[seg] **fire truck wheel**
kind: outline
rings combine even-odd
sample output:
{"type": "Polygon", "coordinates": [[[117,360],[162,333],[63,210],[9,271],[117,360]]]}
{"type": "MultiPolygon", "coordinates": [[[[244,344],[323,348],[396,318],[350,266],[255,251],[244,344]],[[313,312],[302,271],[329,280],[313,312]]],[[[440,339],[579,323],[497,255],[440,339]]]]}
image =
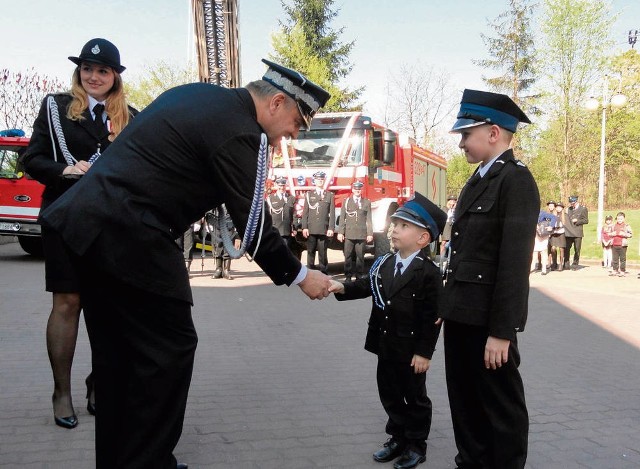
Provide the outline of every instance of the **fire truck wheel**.
{"type": "Polygon", "coordinates": [[[44,256],[42,240],[40,237],[29,237],[19,236],[18,241],[22,249],[27,253],[33,256],[40,257],[44,256]]]}
{"type": "Polygon", "coordinates": [[[386,234],[387,233],[374,233],[374,244],[375,256],[376,258],[380,257],[384,255],[390,251],[390,241],[386,234]]]}

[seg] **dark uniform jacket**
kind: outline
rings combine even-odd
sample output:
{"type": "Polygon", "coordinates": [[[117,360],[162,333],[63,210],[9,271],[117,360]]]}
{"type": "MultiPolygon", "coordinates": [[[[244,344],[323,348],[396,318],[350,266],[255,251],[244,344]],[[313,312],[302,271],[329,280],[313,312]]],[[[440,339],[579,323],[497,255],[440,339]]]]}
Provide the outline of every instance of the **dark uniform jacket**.
{"type": "Polygon", "coordinates": [[[440,327],[435,325],[438,315],[438,303],[441,296],[442,280],[440,269],[421,251],[413,260],[400,277],[394,283],[395,255],[389,254],[378,260],[382,262],[374,278],[367,277],[359,279],[355,282],[346,282],[344,294],[335,294],[339,301],[363,298],[373,295],[374,299],[365,342],[365,349],[377,355],[382,359],[410,362],[414,354],[431,359],[438,338],[440,327]]]}
{"type": "MultiPolygon", "coordinates": [[[[192,299],[188,276],[181,251],[174,241],[196,220],[213,207],[225,203],[240,233],[244,234],[253,194],[257,168],[257,158],[262,129],[257,122],[255,105],[247,89],[227,89],[204,83],[195,83],[174,88],[162,94],[130,123],[85,176],[40,215],[43,221],[58,231],[73,251],[129,284],[146,291],[187,301],[192,299]]],[[[300,263],[288,250],[267,214],[256,261],[276,284],[291,284],[301,269],[300,263]]]]}
{"type": "Polygon", "coordinates": [[[373,236],[372,223],[371,204],[369,200],[361,197],[358,205],[352,196],[344,200],[342,208],[338,233],[343,234],[348,239],[366,239],[367,236],[373,236]]]}
{"type": "Polygon", "coordinates": [[[583,206],[579,205],[575,208],[569,207],[567,211],[567,215],[565,219],[565,236],[570,237],[583,238],[583,225],[589,223],[588,216],[588,209],[583,206]],[[571,220],[577,219],[576,224],[571,220]]]}
{"type": "MultiPolygon", "coordinates": [[[[68,150],[75,159],[88,161],[97,151],[104,152],[111,143],[108,138],[109,134],[106,129],[99,135],[89,110],[85,109],[82,115],[85,119],[78,121],[72,121],[66,117],[67,108],[72,101],[72,96],[67,93],[61,93],[46,96],[42,103],[39,113],[34,123],[32,136],[24,158],[26,172],[35,179],[46,186],[43,194],[42,209],[46,208],[50,203],[56,199],[78,180],[62,178],[62,172],[68,165],[64,157],[56,135],[52,127],[55,145],[55,159],[51,138],[47,108],[47,100],[49,96],[53,96],[58,108],[61,126],[68,150]]],[[[137,114],[137,110],[129,107],[129,111],[132,116],[137,114]]]]}
{"type": "Polygon", "coordinates": [[[318,195],[316,190],[311,190],[305,196],[305,202],[301,221],[302,225],[302,229],[308,229],[310,234],[317,235],[325,235],[328,230],[335,230],[335,209],[334,194],[329,191],[324,191],[322,198],[318,195]]]}
{"type": "Polygon", "coordinates": [[[473,177],[462,192],[456,208],[451,239],[451,256],[445,288],[441,317],[465,324],[487,326],[491,336],[513,340],[517,331],[523,331],[527,319],[529,286],[529,273],[540,201],[537,186],[528,168],[522,163],[515,160],[512,151],[508,150],[495,161],[484,176],[473,185],[473,177]]]}
{"type": "Polygon", "coordinates": [[[271,214],[273,225],[279,232],[281,236],[291,236],[293,228],[293,214],[295,203],[295,198],[291,195],[284,194],[284,199],[283,201],[277,193],[274,193],[268,196],[267,203],[271,214]]]}

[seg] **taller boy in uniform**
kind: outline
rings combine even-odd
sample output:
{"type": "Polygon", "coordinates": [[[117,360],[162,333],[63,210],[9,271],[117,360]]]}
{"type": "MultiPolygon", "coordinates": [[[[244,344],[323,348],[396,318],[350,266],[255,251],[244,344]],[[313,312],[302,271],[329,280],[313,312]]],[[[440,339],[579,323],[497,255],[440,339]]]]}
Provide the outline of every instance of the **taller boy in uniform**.
{"type": "Polygon", "coordinates": [[[441,316],[444,320],[445,358],[447,385],[458,454],[455,459],[458,469],[524,469],[527,454],[528,420],[523,384],[518,368],[520,361],[516,333],[523,331],[526,322],[529,287],[529,270],[540,203],[538,189],[532,175],[523,163],[515,159],[510,144],[519,122],[531,123],[517,105],[506,95],[465,89],[457,122],[451,131],[461,135],[460,148],[464,150],[468,163],[480,163],[473,176],[462,190],[456,207],[450,244],[451,258],[448,268],[441,316]]]}
{"type": "Polygon", "coordinates": [[[397,252],[376,259],[367,277],[343,284],[332,280],[331,290],[339,301],[373,296],[373,304],[364,348],[378,356],[377,381],[381,402],[388,416],[386,431],[391,437],[380,450],[372,455],[376,462],[388,462],[400,456],[394,465],[395,469],[410,469],[425,461],[428,436],[431,424],[432,406],[426,390],[426,375],[439,333],[440,326],[436,324],[438,313],[438,302],[442,287],[442,277],[439,269],[429,258],[425,248],[440,235],[447,218],[446,213],[417,192],[415,198],[397,210],[392,216],[392,243],[397,252]]]}

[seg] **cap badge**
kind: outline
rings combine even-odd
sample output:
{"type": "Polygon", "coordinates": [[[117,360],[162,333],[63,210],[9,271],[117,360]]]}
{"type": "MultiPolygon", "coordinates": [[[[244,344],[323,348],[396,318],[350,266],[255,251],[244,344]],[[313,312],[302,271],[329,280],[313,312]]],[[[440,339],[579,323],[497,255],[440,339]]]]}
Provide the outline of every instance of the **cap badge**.
{"type": "Polygon", "coordinates": [[[95,55],[99,54],[101,52],[98,44],[96,44],[91,50],[91,52],[95,55]]]}

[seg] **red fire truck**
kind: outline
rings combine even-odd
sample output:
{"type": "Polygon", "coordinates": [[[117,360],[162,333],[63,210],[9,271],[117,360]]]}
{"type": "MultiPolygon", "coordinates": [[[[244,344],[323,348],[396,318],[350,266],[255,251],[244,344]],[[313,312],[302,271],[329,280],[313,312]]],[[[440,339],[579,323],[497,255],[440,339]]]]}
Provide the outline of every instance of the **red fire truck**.
{"type": "Polygon", "coordinates": [[[32,255],[42,255],[41,229],[37,221],[41,203],[41,198],[44,186],[26,175],[20,165],[18,157],[26,148],[29,142],[29,138],[3,135],[25,135],[20,132],[11,132],[5,131],[0,134],[0,236],[16,236],[23,250],[32,255]]]}
{"type": "MultiPolygon", "coordinates": [[[[371,200],[374,237],[374,245],[367,248],[378,256],[389,251],[388,232],[391,214],[417,191],[424,195],[441,207],[446,205],[446,160],[440,156],[416,145],[414,141],[378,124],[359,112],[317,114],[313,120],[309,131],[301,130],[296,140],[283,140],[282,146],[274,151],[270,173],[271,179],[284,176],[288,179],[288,191],[297,198],[296,214],[299,221],[303,208],[305,191],[314,189],[312,174],[321,169],[327,176],[324,189],[334,191],[336,198],[336,219],[338,224],[340,209],[343,202],[351,193],[351,183],[357,179],[364,183],[363,196],[371,200]]],[[[334,237],[331,247],[335,249],[343,249],[334,237]]]]}

